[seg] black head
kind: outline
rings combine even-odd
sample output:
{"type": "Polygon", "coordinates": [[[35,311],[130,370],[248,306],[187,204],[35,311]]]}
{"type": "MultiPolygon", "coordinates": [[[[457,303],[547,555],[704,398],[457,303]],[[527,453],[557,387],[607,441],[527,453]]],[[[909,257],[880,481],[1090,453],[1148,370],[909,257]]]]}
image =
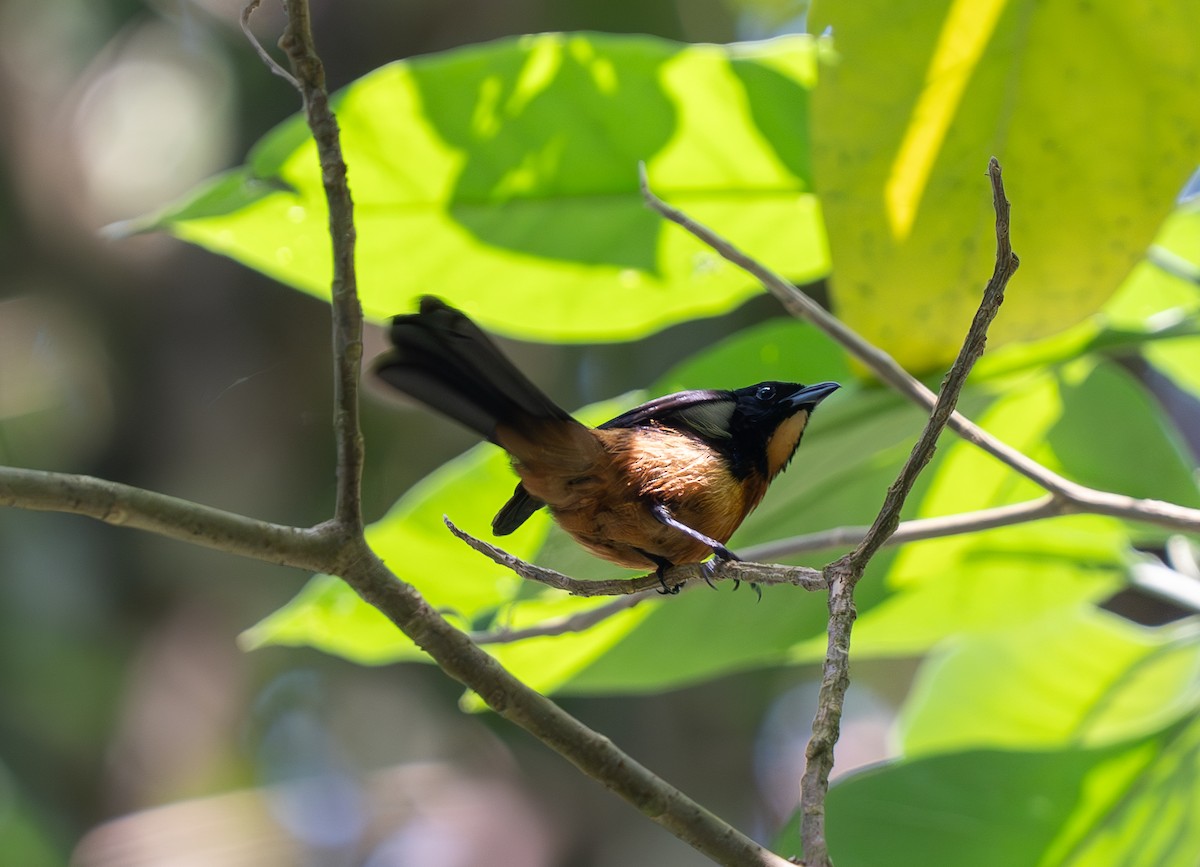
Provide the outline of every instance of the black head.
{"type": "Polygon", "coordinates": [[[841,386],[836,382],[824,382],[808,386],[798,383],[767,381],[733,391],[734,405],[729,421],[731,444],[737,450],[734,465],[743,474],[756,470],[770,480],[785,468],[797,449],[812,411],[819,403],[841,386]]]}
{"type": "Polygon", "coordinates": [[[733,391],[704,390],[680,392],[659,397],[626,412],[603,424],[600,428],[628,428],[649,425],[670,426],[703,439],[728,458],[733,472],[740,479],[756,473],[769,480],[784,468],[796,450],[811,411],[826,397],[840,387],[838,383],[825,382],[810,386],[795,383],[768,381],[733,391]]]}

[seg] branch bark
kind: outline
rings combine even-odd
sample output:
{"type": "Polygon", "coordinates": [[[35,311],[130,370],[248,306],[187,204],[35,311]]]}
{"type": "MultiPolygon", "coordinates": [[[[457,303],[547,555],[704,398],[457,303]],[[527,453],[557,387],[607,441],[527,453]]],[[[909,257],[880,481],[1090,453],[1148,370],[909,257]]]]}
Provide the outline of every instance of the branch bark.
{"type": "Polygon", "coordinates": [[[330,561],[333,548],[321,527],[308,529],[269,523],[169,496],[93,477],[0,466],[0,505],[38,511],[52,511],[86,516],[113,525],[139,529],[177,540],[241,556],[312,571],[323,571],[330,561]]]}
{"type": "MultiPolygon", "coordinates": [[[[465,532],[444,516],[443,521],[451,532],[473,549],[524,578],[581,597],[629,595],[661,590],[661,583],[654,573],[629,579],[593,580],[574,579],[560,572],[531,564],[465,532]]],[[[675,566],[665,573],[675,591],[701,582],[710,583],[715,580],[731,580],[763,585],[788,584],[810,590],[824,590],[827,585],[820,571],[808,567],[767,564],[742,561],[713,560],[706,563],[675,566]]]]}
{"type": "Polygon", "coordinates": [[[430,607],[414,588],[400,581],[369,551],[342,576],[366,599],[436,660],[444,672],[475,691],[496,713],[517,724],[572,762],[576,767],[637,807],[641,812],[714,861],[722,865],[785,867],[789,863],[744,835],[656,775],[613,744],[608,738],[586,727],[547,698],[526,686],[430,607]]]}
{"type": "Polygon", "coordinates": [[[323,65],[314,44],[308,0],[284,0],[288,21],[279,44],[290,60],[295,83],[302,97],[305,114],[315,140],[329,212],[329,224],[333,258],[332,315],[334,378],[334,430],[336,446],[337,487],[334,522],[349,534],[362,532],[361,489],[364,447],[359,418],[359,382],[363,352],[362,336],[363,316],[358,296],[354,257],[356,241],[353,208],[341,146],[339,127],[329,104],[323,65]]]}
{"type": "Polygon", "coordinates": [[[832,867],[825,835],[825,801],[848,683],[851,630],[856,616],[853,593],[871,558],[898,527],[901,509],[916,480],[934,455],[938,438],[951,417],[970,371],[985,350],[987,330],[999,311],[1007,284],[1019,263],[1009,244],[1009,205],[1004,192],[999,162],[994,158],[988,163],[996,216],[997,251],[995,268],[958,356],[942,384],[929,420],[897,479],[888,490],[883,506],[871,527],[855,549],[824,569],[829,588],[828,644],[811,739],[806,749],[806,766],[801,782],[801,835],[806,867],[832,867]]]}

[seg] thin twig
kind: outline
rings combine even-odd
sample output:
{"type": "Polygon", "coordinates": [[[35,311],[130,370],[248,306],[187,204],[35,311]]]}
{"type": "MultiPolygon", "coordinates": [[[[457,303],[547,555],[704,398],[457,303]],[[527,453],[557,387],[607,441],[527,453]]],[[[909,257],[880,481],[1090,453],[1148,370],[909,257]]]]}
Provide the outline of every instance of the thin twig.
{"type": "MultiPolygon", "coordinates": [[[[884,544],[889,546],[988,530],[1065,515],[1075,511],[1070,504],[1048,495],[1036,499],[1016,504],[994,507],[961,514],[910,520],[901,523],[884,544]]],[[[870,528],[866,526],[846,526],[823,531],[776,540],[739,550],[738,554],[748,560],[767,561],[802,553],[854,546],[861,542],[870,528]]]]}
{"type": "Polygon", "coordinates": [[[918,476],[935,454],[937,440],[949,420],[970,371],[985,349],[987,331],[1003,300],[1004,290],[1018,263],[1008,242],[1009,210],[998,163],[993,157],[988,166],[995,204],[997,245],[996,264],[959,355],[944,380],[929,420],[894,484],[889,488],[883,505],[871,528],[854,550],[825,567],[829,589],[828,643],[811,739],[806,749],[806,766],[801,782],[801,836],[806,867],[831,867],[825,833],[825,801],[849,678],[850,637],[856,614],[853,592],[871,558],[897,528],[901,509],[918,476]]]}
{"type": "MultiPolygon", "coordinates": [[[[711,230],[665,202],[652,192],[643,164],[640,168],[640,181],[643,198],[651,208],[688,231],[724,258],[756,278],[794,315],[813,323],[866,365],[878,378],[924,409],[931,410],[935,399],[933,393],[901,367],[888,353],[872,345],[780,275],[751,257],[711,230]]],[[[958,434],[1050,492],[1078,506],[1080,511],[1146,522],[1154,525],[1200,533],[1200,510],[1156,500],[1133,498],[1092,489],[1068,480],[1004,443],[957,412],[951,416],[948,426],[958,434]]]]}
{"type": "Polygon", "coordinates": [[[334,430],[337,454],[335,522],[350,534],[360,534],[363,526],[361,506],[361,479],[364,460],[364,446],[360,428],[358,401],[363,349],[362,339],[363,315],[357,292],[354,258],[356,236],[353,209],[337,122],[330,108],[323,65],[315,47],[308,4],[305,0],[284,0],[289,19],[279,45],[288,56],[302,96],[308,124],[314,136],[328,206],[333,265],[331,290],[334,366],[334,430]]]}
{"type": "Polygon", "coordinates": [[[533,638],[552,637],[586,631],[620,613],[630,609],[653,596],[648,590],[642,593],[619,596],[593,608],[566,616],[542,621],[532,626],[514,629],[503,628],[482,632],[471,633],[470,637],[477,645],[513,643],[533,638]]]}
{"type": "MultiPolygon", "coordinates": [[[[531,564],[458,528],[447,516],[442,519],[453,534],[475,550],[526,579],[581,597],[630,595],[661,589],[662,584],[655,573],[627,579],[589,580],[575,579],[556,571],[531,564]]],[[[714,560],[707,563],[676,566],[665,573],[673,592],[690,585],[721,580],[743,581],[764,586],[787,584],[809,590],[825,590],[826,584],[821,572],[813,568],[726,560],[714,560]]]]}
{"type": "Polygon", "coordinates": [[[240,26],[244,35],[269,70],[286,81],[294,88],[299,91],[302,89],[299,81],[275,61],[261,44],[250,28],[249,21],[252,15],[259,8],[261,0],[251,0],[243,9],[240,16],[240,26]]]}
{"type": "MultiPolygon", "coordinates": [[[[1069,511],[1048,495],[1033,501],[964,514],[902,522],[897,529],[885,542],[887,546],[974,532],[1057,516],[1069,511]]],[[[626,595],[622,584],[622,595],[603,605],[565,617],[547,620],[521,629],[498,629],[472,634],[472,639],[479,644],[512,643],[531,638],[549,637],[585,631],[655,595],[648,590],[626,595]]],[[[800,553],[856,545],[864,538],[870,527],[839,528],[748,547],[737,552],[748,562],[759,564],[769,563],[780,557],[800,553]]],[[[530,579],[553,586],[556,580],[540,581],[545,572],[557,577],[561,574],[532,565],[460,530],[447,520],[447,524],[455,534],[486,556],[530,579]]],[[[766,584],[775,583],[771,574],[788,567],[762,565],[764,573],[759,579],[741,578],[766,584]]],[[[823,575],[813,569],[812,580],[800,585],[809,590],[826,589],[823,575]]]]}

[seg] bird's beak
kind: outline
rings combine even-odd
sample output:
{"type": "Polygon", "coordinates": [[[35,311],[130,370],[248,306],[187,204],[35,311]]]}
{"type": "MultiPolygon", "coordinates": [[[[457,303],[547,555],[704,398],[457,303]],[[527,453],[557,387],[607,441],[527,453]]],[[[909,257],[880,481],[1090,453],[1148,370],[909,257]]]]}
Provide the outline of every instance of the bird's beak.
{"type": "Polygon", "coordinates": [[[796,409],[812,409],[840,387],[839,383],[828,381],[801,388],[787,398],[786,403],[796,409]]]}

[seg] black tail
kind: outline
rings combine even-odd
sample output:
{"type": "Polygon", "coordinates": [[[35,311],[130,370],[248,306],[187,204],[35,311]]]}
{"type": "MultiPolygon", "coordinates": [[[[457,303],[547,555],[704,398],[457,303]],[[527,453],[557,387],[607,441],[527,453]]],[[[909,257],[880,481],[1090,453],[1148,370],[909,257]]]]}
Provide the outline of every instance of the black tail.
{"type": "Polygon", "coordinates": [[[520,372],[467,316],[433,296],[421,298],[419,313],[395,316],[389,335],[395,349],[376,361],[374,371],[383,381],[495,442],[497,424],[525,430],[529,422],[549,420],[570,420],[571,416],[559,407],[520,372]]]}

